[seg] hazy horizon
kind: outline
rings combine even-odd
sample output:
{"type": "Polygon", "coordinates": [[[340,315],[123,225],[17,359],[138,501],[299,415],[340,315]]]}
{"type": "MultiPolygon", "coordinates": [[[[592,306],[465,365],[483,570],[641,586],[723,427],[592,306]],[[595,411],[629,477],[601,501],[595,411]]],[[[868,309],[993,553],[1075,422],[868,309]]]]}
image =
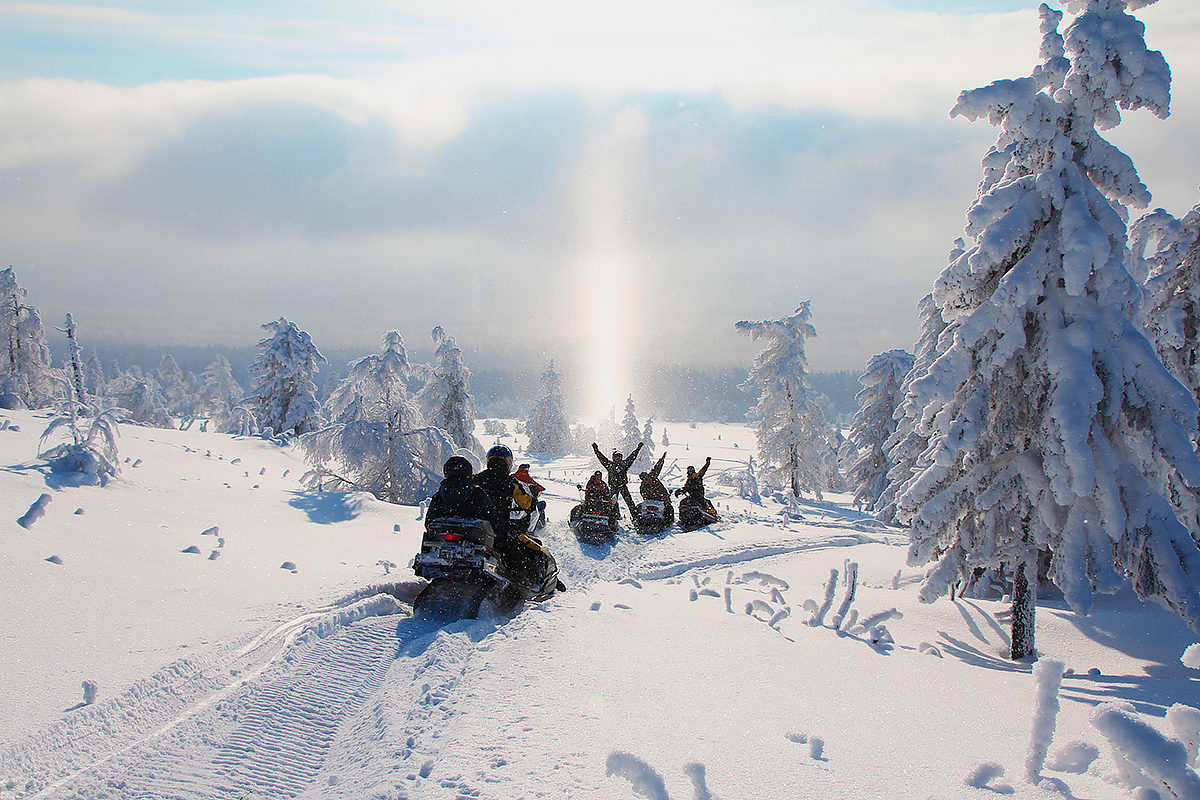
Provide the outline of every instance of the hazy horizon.
{"type": "MultiPolygon", "coordinates": [[[[412,347],[439,324],[469,353],[543,363],[552,359],[590,364],[600,409],[626,394],[634,360],[709,366],[749,365],[759,347],[732,327],[737,320],[778,318],[810,299],[818,336],[807,344],[813,370],[860,370],[872,354],[916,342],[916,302],[930,289],[963,225],[995,129],[947,116],[959,90],[1028,74],[1038,60],[1036,1],[856,0],[833,7],[815,2],[619,2],[596,15],[537,0],[504,5],[350,2],[333,7],[265,2],[192,7],[144,1],[86,5],[0,1],[0,238],[0,265],[12,265],[49,327],[71,311],[85,338],[253,346],[264,322],[287,316],[325,348],[374,349],[385,331],[399,329],[412,347]]],[[[1163,51],[1175,77],[1172,118],[1130,113],[1110,138],[1130,154],[1158,204],[1179,215],[1196,204],[1200,154],[1191,144],[1200,121],[1200,7],[1163,1],[1140,11],[1150,45],[1163,51]]]]}

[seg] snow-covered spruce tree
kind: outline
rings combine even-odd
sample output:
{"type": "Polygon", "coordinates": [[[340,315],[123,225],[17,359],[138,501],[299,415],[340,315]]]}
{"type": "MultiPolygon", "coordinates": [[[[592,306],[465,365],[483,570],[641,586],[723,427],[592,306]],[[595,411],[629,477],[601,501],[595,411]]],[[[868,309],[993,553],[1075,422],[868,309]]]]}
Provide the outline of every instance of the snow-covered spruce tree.
{"type": "Polygon", "coordinates": [[[74,322],[72,314],[67,313],[65,319],[65,328],[61,331],[66,334],[68,341],[68,353],[70,369],[70,378],[77,402],[87,405],[89,394],[86,389],[86,384],[80,346],[78,342],[77,327],[74,322]]]}
{"type": "Polygon", "coordinates": [[[315,376],[320,364],[325,363],[325,359],[312,342],[308,333],[298,329],[295,323],[282,318],[260,326],[271,334],[257,344],[261,352],[251,366],[251,371],[257,383],[245,400],[254,409],[261,429],[270,434],[292,433],[299,435],[319,429],[322,424],[320,406],[316,399],[315,376]]]}
{"type": "Polygon", "coordinates": [[[227,424],[231,419],[233,408],[238,405],[245,393],[234,377],[231,364],[224,355],[218,354],[200,373],[201,387],[197,397],[197,414],[216,419],[219,425],[227,424]]]}
{"type": "MultiPolygon", "coordinates": [[[[630,394],[627,399],[618,442],[614,449],[619,450],[626,459],[643,441],[643,431],[636,415],[636,408],[630,394]]],[[[635,475],[640,471],[648,468],[652,463],[647,452],[647,448],[643,447],[637,458],[630,467],[630,473],[635,475]]]]}
{"type": "Polygon", "coordinates": [[[84,365],[85,387],[90,397],[106,397],[106,382],[103,367],[97,354],[94,349],[84,365]]]}
{"type": "Polygon", "coordinates": [[[1200,204],[1178,221],[1161,208],[1139,219],[1130,229],[1131,263],[1144,265],[1134,274],[1144,282],[1144,296],[1140,318],[1149,338],[1168,370],[1200,401],[1200,204]]]}
{"type": "Polygon", "coordinates": [[[145,375],[135,363],[128,371],[122,372],[107,385],[108,402],[115,408],[122,419],[140,425],[158,427],[171,427],[172,420],[165,406],[165,400],[158,382],[151,377],[145,375]]]}
{"type": "MultiPolygon", "coordinates": [[[[1161,209],[1141,217],[1130,229],[1130,252],[1126,258],[1131,274],[1143,282],[1143,300],[1139,319],[1147,336],[1169,372],[1189,390],[1194,398],[1200,401],[1200,357],[1197,352],[1200,342],[1200,310],[1200,205],[1179,220],[1161,209]]],[[[1157,462],[1152,475],[1167,493],[1181,520],[1189,529],[1194,539],[1200,542],[1200,498],[1183,483],[1178,472],[1157,462]]],[[[1200,427],[1193,434],[1193,444],[1200,442],[1200,427]]]]}
{"type": "Polygon", "coordinates": [[[795,498],[805,491],[811,492],[820,500],[832,446],[828,428],[808,383],[804,340],[817,334],[809,320],[811,316],[810,301],[804,301],[792,314],[777,320],[737,322],[734,327],[756,339],[767,339],[768,345],[756,358],[743,387],[758,392],[759,399],[748,415],[755,426],[761,464],[781,471],[795,498]]]}
{"type": "Polygon", "coordinates": [[[18,284],[12,266],[0,270],[0,343],[5,349],[0,367],[0,396],[13,395],[27,407],[35,408],[42,407],[50,402],[56,390],[56,380],[42,322],[37,308],[26,303],[27,291],[18,284]]]}
{"type": "Polygon", "coordinates": [[[874,356],[869,360],[865,374],[860,379],[862,389],[856,398],[860,406],[851,424],[848,442],[853,454],[846,474],[850,487],[855,493],[855,503],[872,511],[883,495],[891,466],[886,444],[896,428],[895,415],[903,398],[902,389],[904,381],[914,364],[914,356],[903,349],[894,349],[874,356]]]}
{"type": "Polygon", "coordinates": [[[940,356],[912,382],[909,392],[927,399],[918,426],[930,443],[897,501],[898,517],[911,525],[910,564],[936,563],[921,588],[920,599],[931,602],[976,567],[1004,567],[1013,578],[1012,658],[1033,653],[1037,556],[1049,554],[1049,576],[1074,610],[1086,614],[1094,591],[1114,591],[1126,577],[1138,594],[1173,609],[1200,632],[1200,553],[1172,506],[1147,475],[1156,462],[1177,472],[1187,487],[1200,486],[1200,462],[1190,445],[1198,410],[1188,391],[1170,376],[1134,323],[1140,291],[1125,268],[1126,229],[1120,212],[1124,205],[1144,206],[1149,198],[1129,159],[1096,131],[1118,124],[1120,109],[1148,108],[1161,116],[1167,113],[1170,72],[1161,54],[1145,48],[1142,25],[1127,13],[1123,0],[1090,0],[1068,4],[1079,13],[1062,37],[1057,29],[1062,14],[1042,5],[1042,63],[1031,78],[1001,81],[961,94],[951,115],[987,119],[1001,128],[977,201],[967,213],[968,248],[944,270],[935,283],[934,300],[948,328],[940,334],[940,356]]]}
{"type": "Polygon", "coordinates": [[[162,388],[168,411],[172,416],[180,418],[191,418],[195,416],[197,404],[196,394],[189,385],[188,379],[171,354],[164,354],[156,371],[156,376],[162,388]]]}
{"type": "Polygon", "coordinates": [[[653,464],[656,460],[655,456],[656,446],[654,440],[654,434],[651,417],[647,419],[643,425],[641,442],[642,441],[644,446],[640,456],[644,456],[648,466],[653,464]]]}
{"type": "Polygon", "coordinates": [[[432,331],[432,337],[437,346],[430,375],[417,397],[418,406],[426,423],[445,430],[457,447],[478,454],[482,453],[482,447],[474,435],[476,408],[475,402],[470,392],[470,372],[463,360],[461,351],[441,327],[437,326],[432,331]]]}
{"type": "Polygon", "coordinates": [[[526,433],[529,438],[528,448],[530,452],[558,456],[567,454],[571,448],[571,435],[569,423],[566,417],[561,378],[551,361],[546,371],[541,376],[541,393],[539,399],[535,402],[525,426],[526,433]]]}
{"type": "Polygon", "coordinates": [[[118,429],[115,411],[111,409],[93,416],[86,433],[81,430],[81,421],[77,415],[78,403],[74,395],[74,385],[70,380],[63,378],[64,390],[67,397],[65,405],[67,413],[52,420],[40,438],[38,456],[48,462],[53,472],[77,474],[81,483],[103,486],[120,472],[119,455],[116,443],[118,429]],[[41,450],[51,436],[64,428],[70,435],[70,441],[62,442],[47,449],[41,450]]]}
{"type": "MultiPolygon", "coordinates": [[[[904,398],[895,413],[896,428],[885,444],[890,464],[886,486],[875,506],[876,519],[889,523],[896,522],[896,500],[902,488],[914,476],[917,461],[928,445],[928,434],[918,425],[928,400],[911,392],[913,378],[925,373],[939,354],[938,341],[946,326],[931,293],[918,302],[918,315],[922,325],[922,333],[918,341],[914,364],[903,382],[901,392],[904,398]]],[[[960,237],[951,251],[949,261],[954,262],[965,250],[965,243],[960,237]]]]}
{"type": "Polygon", "coordinates": [[[380,499],[398,503],[414,503],[426,497],[437,487],[442,465],[457,447],[442,428],[419,425],[420,415],[405,386],[405,380],[412,370],[399,333],[393,330],[385,335],[383,353],[364,357],[351,366],[348,375],[331,394],[326,406],[334,422],[320,430],[301,436],[300,443],[314,469],[303,477],[309,488],[336,491],[368,491],[380,499]]]}

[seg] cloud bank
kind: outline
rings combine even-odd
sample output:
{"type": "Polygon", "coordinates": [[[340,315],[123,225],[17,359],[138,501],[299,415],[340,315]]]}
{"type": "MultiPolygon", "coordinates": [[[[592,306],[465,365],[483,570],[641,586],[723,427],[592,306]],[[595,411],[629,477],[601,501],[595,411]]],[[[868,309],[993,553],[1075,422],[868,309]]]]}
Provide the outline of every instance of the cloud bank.
{"type": "MultiPolygon", "coordinates": [[[[186,53],[120,80],[96,76],[19,75],[12,53],[1,64],[0,153],[0,260],[11,263],[50,322],[68,311],[96,338],[243,343],[257,340],[259,322],[287,315],[326,346],[372,348],[388,328],[422,338],[439,323],[471,351],[562,362],[596,352],[606,318],[621,333],[621,355],[710,365],[748,362],[754,350],[731,329],[734,320],[782,315],[811,297],[819,336],[808,353],[815,368],[859,369],[869,356],[916,338],[915,303],[929,288],[962,224],[993,131],[946,116],[958,90],[1027,72],[1036,57],[1037,27],[1034,11],[968,14],[905,10],[882,3],[616,3],[602,15],[579,17],[558,3],[511,3],[404,3],[402,14],[373,3],[350,3],[342,20],[298,17],[276,30],[270,6],[254,17],[216,10],[201,21],[143,10],[0,2],[0,15],[46,37],[86,25],[96,53],[120,41],[169,42],[186,53]],[[135,80],[158,70],[202,77],[135,80]]],[[[1200,157],[1186,147],[1196,129],[1200,68],[1187,43],[1200,32],[1200,13],[1160,3],[1143,13],[1152,45],[1163,49],[1176,74],[1175,118],[1164,123],[1132,115],[1118,136],[1160,201],[1179,213],[1194,204],[1200,157]]]]}

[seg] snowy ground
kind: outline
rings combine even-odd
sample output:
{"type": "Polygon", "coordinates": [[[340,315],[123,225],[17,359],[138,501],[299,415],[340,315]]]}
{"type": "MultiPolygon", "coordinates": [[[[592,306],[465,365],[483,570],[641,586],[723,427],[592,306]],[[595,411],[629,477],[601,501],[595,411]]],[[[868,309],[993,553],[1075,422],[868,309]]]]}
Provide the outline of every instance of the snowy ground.
{"type": "MultiPolygon", "coordinates": [[[[293,452],[267,443],[212,434],[121,427],[122,476],[106,488],[60,486],[32,456],[46,419],[27,412],[2,413],[21,430],[0,433],[0,798],[633,798],[789,798],[1128,797],[1106,741],[1088,720],[1098,702],[1126,700],[1156,729],[1172,703],[1200,706],[1200,675],[1178,660],[1195,636],[1172,616],[1127,597],[1112,598],[1083,621],[1049,600],[1038,609],[1038,650],[1068,665],[1051,761],[1036,784],[1024,778],[1035,701],[1030,666],[1008,662],[1004,604],[971,599],[921,606],[914,595],[922,571],[904,565],[905,537],[848,508],[843,498],[803,507],[803,519],[785,519],[778,504],[753,505],[706,481],[727,520],[712,529],[647,538],[624,533],[614,547],[580,546],[562,522],[592,464],[580,457],[533,465],[550,490],[551,525],[545,533],[570,591],[507,620],[466,621],[440,627],[410,618],[408,602],[421,585],[406,567],[419,542],[419,510],[356,496],[307,494],[296,483],[305,466],[293,452]],[[847,619],[896,608],[904,615],[884,623],[895,643],[878,642],[848,623],[832,627],[845,590],[840,583],[823,626],[809,626],[805,600],[822,601],[831,568],[845,574],[847,562],[858,563],[858,587],[847,619]],[[1052,756],[1071,741],[1094,745],[1100,754],[1080,773],[1052,756]],[[52,496],[44,516],[25,529],[16,522],[44,492],[52,496]],[[978,788],[966,780],[988,761],[1007,770],[978,788]],[[83,680],[99,684],[98,702],[83,706],[83,680]]],[[[749,457],[754,437],[741,426],[669,425],[673,487],[684,465],[713,456],[712,477],[749,457]]]]}

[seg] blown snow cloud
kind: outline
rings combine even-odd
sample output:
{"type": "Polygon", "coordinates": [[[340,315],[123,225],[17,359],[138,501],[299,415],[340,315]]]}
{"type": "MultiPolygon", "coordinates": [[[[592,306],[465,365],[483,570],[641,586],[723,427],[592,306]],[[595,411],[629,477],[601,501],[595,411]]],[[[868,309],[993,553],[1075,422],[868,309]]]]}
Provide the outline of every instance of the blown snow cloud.
{"type": "MultiPolygon", "coordinates": [[[[783,313],[811,297],[819,336],[809,351],[815,367],[859,368],[872,353],[912,343],[916,300],[927,291],[962,223],[992,131],[946,118],[958,90],[1027,72],[1036,58],[1037,15],[1022,3],[997,3],[993,13],[941,13],[883,3],[614,3],[592,16],[540,0],[512,3],[349,3],[311,18],[264,5],[251,12],[217,2],[202,14],[158,8],[0,2],[0,16],[17,45],[0,59],[0,230],[7,256],[50,321],[69,310],[94,337],[250,342],[262,321],[287,315],[327,346],[371,345],[390,327],[415,336],[441,323],[468,349],[565,358],[562,347],[581,343],[579,294],[586,249],[605,250],[589,233],[601,219],[629,255],[621,280],[631,352],[718,363],[747,360],[749,348],[732,332],[732,320],[783,313]],[[596,160],[615,130],[623,137],[611,164],[596,160]],[[712,331],[712,346],[696,354],[697,328],[712,331]],[[66,41],[56,58],[38,43],[66,41]],[[611,192],[590,191],[600,173],[611,192]]],[[[1199,67],[1184,43],[1200,31],[1196,11],[1153,7],[1144,12],[1151,41],[1176,69],[1176,113],[1194,121],[1199,67]]],[[[1190,206],[1199,168],[1150,156],[1143,177],[1162,201],[1190,206]]],[[[1135,158],[1182,129],[1140,120],[1127,148],[1135,158]]]]}

